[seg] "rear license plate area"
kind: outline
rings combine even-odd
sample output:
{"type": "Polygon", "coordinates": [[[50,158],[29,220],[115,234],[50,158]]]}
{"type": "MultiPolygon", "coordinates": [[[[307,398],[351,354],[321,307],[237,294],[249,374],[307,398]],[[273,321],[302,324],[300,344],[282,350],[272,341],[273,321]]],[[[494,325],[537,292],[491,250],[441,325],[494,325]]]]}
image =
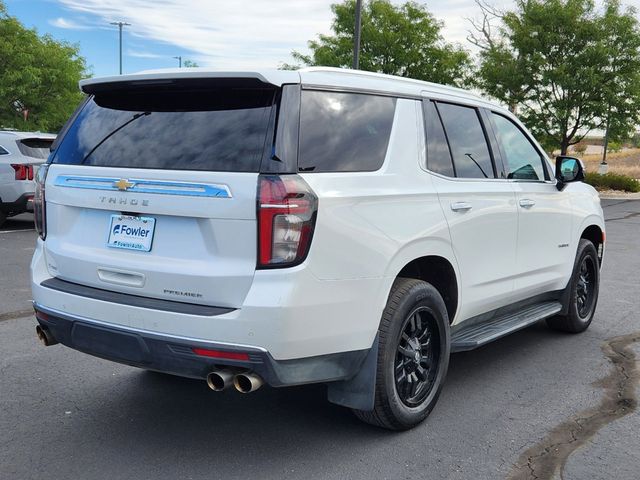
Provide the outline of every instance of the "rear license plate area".
{"type": "Polygon", "coordinates": [[[110,219],[109,234],[107,242],[107,246],[111,248],[127,249],[145,252],[151,251],[155,229],[155,219],[151,217],[120,215],[111,215],[110,219]]]}

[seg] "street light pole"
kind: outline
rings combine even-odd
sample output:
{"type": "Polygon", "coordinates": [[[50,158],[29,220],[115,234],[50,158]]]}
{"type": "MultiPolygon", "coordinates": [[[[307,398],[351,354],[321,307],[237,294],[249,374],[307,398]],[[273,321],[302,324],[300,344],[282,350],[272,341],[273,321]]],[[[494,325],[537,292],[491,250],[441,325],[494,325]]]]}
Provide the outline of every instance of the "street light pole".
{"type": "Polygon", "coordinates": [[[354,41],[353,60],[353,69],[359,69],[359,54],[361,39],[361,16],[362,0],[356,0],[355,23],[354,41]]]}
{"type": "Polygon", "coordinates": [[[122,75],[122,36],[123,26],[130,26],[131,24],[125,22],[119,21],[117,22],[112,22],[109,24],[113,25],[117,25],[119,28],[119,74],[122,75]]]}
{"type": "Polygon", "coordinates": [[[179,68],[182,68],[182,56],[175,56],[172,58],[180,60],[179,61],[179,68]]]}

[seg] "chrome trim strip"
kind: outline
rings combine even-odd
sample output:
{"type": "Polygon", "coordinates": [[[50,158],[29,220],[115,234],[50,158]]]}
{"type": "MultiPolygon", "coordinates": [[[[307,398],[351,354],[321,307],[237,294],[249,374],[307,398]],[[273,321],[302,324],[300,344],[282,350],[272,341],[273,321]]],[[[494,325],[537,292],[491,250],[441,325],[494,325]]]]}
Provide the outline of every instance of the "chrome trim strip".
{"type": "Polygon", "coordinates": [[[115,177],[90,177],[80,176],[58,175],[55,180],[54,185],[60,187],[65,187],[89,189],[96,190],[123,191],[135,193],[158,194],[201,197],[224,198],[232,198],[231,192],[228,186],[223,184],[212,184],[166,181],[137,179],[136,178],[124,179],[133,185],[125,190],[121,190],[114,184],[123,179],[115,177]]]}
{"type": "Polygon", "coordinates": [[[261,347],[217,341],[182,336],[139,329],[88,318],[83,316],[75,315],[71,315],[53,308],[43,306],[34,300],[33,303],[34,308],[45,313],[48,313],[54,316],[59,316],[65,319],[75,321],[80,321],[135,333],[182,341],[206,343],[215,346],[222,346],[232,348],[236,348],[240,350],[262,352],[266,354],[267,350],[261,347]]]}

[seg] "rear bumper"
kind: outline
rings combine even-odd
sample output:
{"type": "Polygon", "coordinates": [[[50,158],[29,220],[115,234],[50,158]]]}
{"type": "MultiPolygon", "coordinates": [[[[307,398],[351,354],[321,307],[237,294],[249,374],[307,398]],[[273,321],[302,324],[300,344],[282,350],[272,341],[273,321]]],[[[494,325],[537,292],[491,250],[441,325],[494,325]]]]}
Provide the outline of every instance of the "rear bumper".
{"type": "Polygon", "coordinates": [[[351,351],[290,360],[276,360],[264,349],[252,346],[222,343],[153,333],[130,328],[119,327],[51,309],[34,302],[37,322],[49,331],[57,341],[69,347],[98,357],[133,366],[198,379],[205,379],[208,373],[217,368],[231,366],[255,372],[262,377],[267,384],[277,387],[351,379],[360,369],[369,350],[351,351]],[[233,353],[246,354],[247,360],[235,360],[200,356],[193,352],[197,348],[233,353]]]}
{"type": "MultiPolygon", "coordinates": [[[[107,292],[76,285],[75,289],[57,288],[54,279],[67,280],[56,275],[57,266],[47,256],[42,239],[37,239],[37,245],[31,265],[32,298],[37,304],[54,312],[61,312],[73,319],[78,318],[115,328],[130,329],[169,337],[194,339],[215,344],[250,345],[269,353],[278,362],[370,349],[374,340],[386,295],[379,291],[385,288],[381,279],[360,279],[333,281],[319,280],[303,265],[290,269],[257,271],[249,291],[242,305],[222,307],[227,311],[216,314],[200,311],[204,306],[199,307],[198,311],[168,308],[158,303],[173,303],[138,297],[139,289],[117,288],[107,284],[103,287],[107,292]]],[[[96,273],[89,271],[87,277],[96,273]]]]}

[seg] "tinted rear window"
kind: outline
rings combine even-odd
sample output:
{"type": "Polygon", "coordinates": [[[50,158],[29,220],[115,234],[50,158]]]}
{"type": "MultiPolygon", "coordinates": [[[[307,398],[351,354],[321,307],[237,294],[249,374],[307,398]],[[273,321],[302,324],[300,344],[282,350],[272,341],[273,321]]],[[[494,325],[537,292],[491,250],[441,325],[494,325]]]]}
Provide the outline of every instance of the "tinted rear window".
{"type": "Polygon", "coordinates": [[[382,167],[388,146],[395,110],[396,98],[364,94],[315,91],[302,91],[300,130],[300,139],[298,169],[304,172],[373,171],[382,167]]]}
{"type": "Polygon", "coordinates": [[[54,140],[52,139],[30,138],[26,139],[17,140],[17,145],[22,155],[33,158],[40,159],[46,159],[49,155],[51,146],[54,140]]]}
{"type": "Polygon", "coordinates": [[[88,101],[67,132],[56,153],[53,163],[132,168],[258,172],[269,125],[269,119],[275,96],[275,88],[239,88],[226,87],[193,89],[180,88],[117,90],[98,93],[88,101]]]}

